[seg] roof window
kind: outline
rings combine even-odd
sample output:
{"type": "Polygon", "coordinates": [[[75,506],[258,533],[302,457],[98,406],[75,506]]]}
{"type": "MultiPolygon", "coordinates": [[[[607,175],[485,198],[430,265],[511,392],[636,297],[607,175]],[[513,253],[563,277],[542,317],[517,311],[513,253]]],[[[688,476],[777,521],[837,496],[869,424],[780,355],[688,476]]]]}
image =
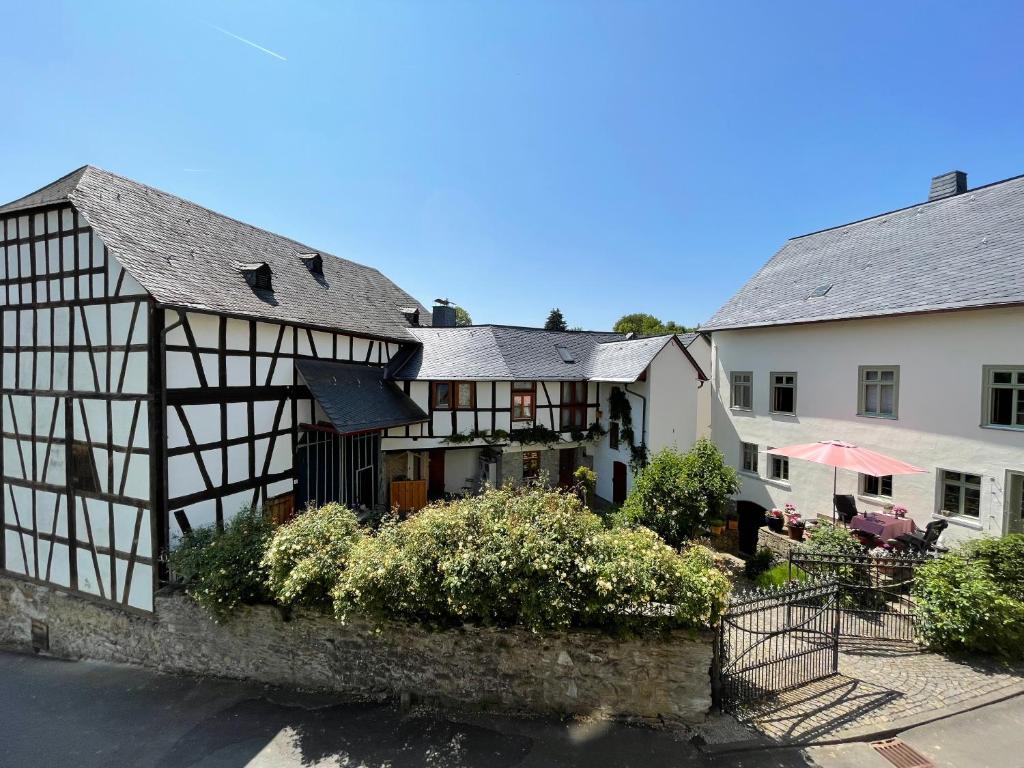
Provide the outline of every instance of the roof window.
{"type": "Polygon", "coordinates": [[[576,362],[574,355],[569,348],[563,345],[554,345],[564,363],[571,364],[576,362]]]}
{"type": "Polygon", "coordinates": [[[240,263],[235,266],[243,275],[246,281],[253,290],[273,291],[272,282],[272,270],[266,262],[261,262],[257,263],[240,263]]]}
{"type": "Polygon", "coordinates": [[[812,292],[808,298],[813,298],[822,297],[826,296],[831,289],[833,284],[827,284],[818,287],[812,292]]]}
{"type": "Polygon", "coordinates": [[[313,252],[307,253],[299,253],[298,257],[303,263],[310,273],[317,277],[323,277],[323,262],[322,257],[319,253],[313,252]]]}

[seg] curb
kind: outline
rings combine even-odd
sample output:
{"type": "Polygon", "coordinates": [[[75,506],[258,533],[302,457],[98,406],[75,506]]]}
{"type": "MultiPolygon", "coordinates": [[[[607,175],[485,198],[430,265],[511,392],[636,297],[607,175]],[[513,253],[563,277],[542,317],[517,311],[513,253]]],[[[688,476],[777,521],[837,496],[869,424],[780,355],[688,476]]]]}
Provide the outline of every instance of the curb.
{"type": "Polygon", "coordinates": [[[892,737],[908,730],[1024,695],[1024,681],[959,704],[893,720],[883,724],[869,725],[842,731],[837,736],[805,740],[797,739],[775,742],[765,737],[718,744],[705,744],[700,747],[702,752],[716,755],[749,752],[755,750],[773,750],[846,744],[878,740],[892,737]]]}

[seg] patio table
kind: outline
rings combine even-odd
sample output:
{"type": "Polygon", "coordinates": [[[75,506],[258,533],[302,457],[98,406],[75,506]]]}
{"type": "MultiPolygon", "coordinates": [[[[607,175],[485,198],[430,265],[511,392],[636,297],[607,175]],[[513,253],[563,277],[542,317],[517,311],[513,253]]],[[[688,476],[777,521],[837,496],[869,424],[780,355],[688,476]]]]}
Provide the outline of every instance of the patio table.
{"type": "Polygon", "coordinates": [[[858,530],[875,535],[884,542],[897,538],[899,535],[912,533],[917,530],[916,524],[909,518],[900,518],[883,513],[872,513],[870,518],[861,513],[853,517],[850,522],[850,528],[858,530]]]}

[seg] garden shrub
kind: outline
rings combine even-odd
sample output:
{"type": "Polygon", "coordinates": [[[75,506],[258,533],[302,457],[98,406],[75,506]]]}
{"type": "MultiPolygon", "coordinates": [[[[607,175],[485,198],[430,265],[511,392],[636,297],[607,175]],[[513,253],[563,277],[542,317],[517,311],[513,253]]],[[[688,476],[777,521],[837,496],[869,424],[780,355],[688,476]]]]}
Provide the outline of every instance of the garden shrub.
{"type": "Polygon", "coordinates": [[[330,592],[346,566],[349,552],[360,533],[359,524],[353,512],[342,504],[330,503],[318,508],[309,509],[278,528],[274,533],[262,561],[266,571],[269,590],[276,601],[283,605],[306,605],[321,608],[331,608],[330,592]]]}
{"type": "Polygon", "coordinates": [[[670,545],[679,546],[712,519],[720,518],[725,501],[739,488],[735,470],[726,465],[721,452],[708,440],[700,439],[686,455],[668,447],[657,452],[637,476],[632,490],[623,507],[623,518],[630,523],[642,525],[655,531],[670,545]]]}
{"type": "Polygon", "coordinates": [[[920,635],[929,645],[940,649],[978,652],[1013,657],[1024,657],[1024,602],[1015,599],[1004,591],[1004,585],[996,580],[990,565],[983,558],[971,559],[972,545],[962,550],[931,561],[918,569],[913,590],[916,599],[920,635]]]}
{"type": "Polygon", "coordinates": [[[171,571],[184,582],[187,594],[219,619],[227,617],[243,604],[267,602],[270,598],[261,561],[273,531],[271,524],[262,510],[244,507],[219,533],[213,526],[202,527],[184,535],[180,543],[170,552],[169,563],[171,571]]]}
{"type": "Polygon", "coordinates": [[[860,542],[848,529],[826,523],[820,523],[809,533],[801,550],[809,553],[820,554],[851,555],[864,555],[864,548],[860,542]]]}
{"type": "Polygon", "coordinates": [[[787,586],[791,582],[805,582],[809,576],[800,568],[794,565],[791,571],[789,563],[782,563],[772,567],[758,575],[755,581],[756,586],[763,589],[776,589],[787,586]]]}
{"type": "Polygon", "coordinates": [[[744,574],[749,579],[755,579],[763,573],[771,568],[775,558],[773,552],[766,547],[760,547],[754,555],[748,558],[745,565],[744,574]]]}
{"type": "Polygon", "coordinates": [[[376,534],[357,540],[333,594],[338,616],[356,613],[442,625],[470,622],[503,626],[521,624],[533,629],[559,629],[571,627],[636,628],[651,623],[672,626],[703,626],[717,619],[728,591],[728,581],[715,570],[707,552],[700,551],[679,555],[648,530],[605,529],[598,517],[583,507],[575,494],[531,487],[490,489],[480,496],[432,505],[408,520],[387,522],[376,534]],[[646,618],[659,611],[660,619],[646,618]]]}
{"type": "Polygon", "coordinates": [[[1024,534],[1016,533],[1000,538],[984,538],[968,543],[964,548],[964,555],[983,562],[991,574],[993,579],[1000,587],[1005,594],[1018,601],[1024,601],[1024,534]]]}
{"type": "MultiPolygon", "coordinates": [[[[866,565],[857,563],[847,565],[818,563],[813,565],[810,575],[816,578],[827,578],[834,577],[840,584],[839,600],[843,606],[871,610],[880,609],[885,599],[884,593],[873,588],[870,570],[866,565]]],[[[811,531],[800,551],[811,554],[850,556],[862,556],[866,554],[865,548],[855,536],[846,528],[821,522],[811,531]]]]}

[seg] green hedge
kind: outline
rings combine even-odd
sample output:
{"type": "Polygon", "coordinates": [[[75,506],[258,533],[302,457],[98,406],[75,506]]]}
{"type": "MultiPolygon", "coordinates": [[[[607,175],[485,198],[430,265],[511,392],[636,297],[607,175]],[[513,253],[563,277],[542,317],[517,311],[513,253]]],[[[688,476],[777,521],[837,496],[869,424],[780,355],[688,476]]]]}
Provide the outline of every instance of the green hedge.
{"type": "Polygon", "coordinates": [[[954,552],[926,564],[917,571],[914,588],[921,636],[930,645],[939,649],[978,652],[1024,659],[1024,602],[1020,599],[1024,590],[1024,567],[1020,558],[1024,547],[1024,536],[1017,534],[1001,539],[987,539],[971,543],[954,552]]]}
{"type": "Polygon", "coordinates": [[[342,618],[350,612],[447,626],[467,622],[504,626],[519,624],[535,629],[600,627],[611,630],[708,625],[718,618],[729,590],[728,581],[713,567],[709,554],[696,549],[681,556],[646,529],[605,529],[597,516],[585,509],[575,495],[531,487],[522,489],[492,489],[479,496],[432,506],[405,521],[386,524],[375,534],[360,539],[349,554],[349,564],[334,589],[335,611],[342,618]]]}

